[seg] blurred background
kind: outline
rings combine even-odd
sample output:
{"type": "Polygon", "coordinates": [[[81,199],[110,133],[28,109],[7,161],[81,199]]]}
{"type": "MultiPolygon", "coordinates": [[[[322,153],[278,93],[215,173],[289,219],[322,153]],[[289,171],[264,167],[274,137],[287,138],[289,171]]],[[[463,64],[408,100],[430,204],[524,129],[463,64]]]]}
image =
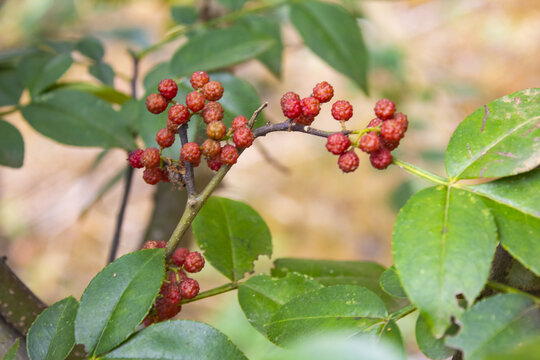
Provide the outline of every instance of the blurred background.
{"type": "MultiPolygon", "coordinates": [[[[278,99],[288,90],[307,97],[316,83],[326,80],[334,86],[336,99],[347,99],[354,105],[354,116],[347,124],[349,128],[362,128],[374,117],[372,108],[377,99],[389,96],[409,118],[410,128],[397,153],[397,157],[439,174],[444,174],[444,151],[451,133],[463,118],[486,102],[521,89],[539,86],[540,80],[540,2],[533,0],[515,2],[490,0],[420,1],[365,1],[343,0],[341,4],[358,16],[371,59],[369,78],[371,97],[367,96],[347,78],[334,70],[304,46],[300,37],[290,24],[284,23],[281,29],[285,44],[281,80],[277,78],[258,62],[252,61],[232,68],[233,74],[252,83],[263,101],[268,102],[267,119],[276,122],[283,120],[278,99]]],[[[391,244],[392,228],[397,212],[411,194],[428,185],[393,167],[383,172],[371,168],[367,155],[360,156],[360,168],[354,173],[344,174],[337,168],[337,158],[326,151],[323,139],[296,133],[274,133],[258,140],[258,144],[245,152],[227,176],[217,194],[249,203],[260,213],[271,229],[274,246],[273,258],[294,257],[374,261],[387,266],[392,265],[391,244]]],[[[48,304],[69,295],[80,296],[93,276],[105,265],[122,193],[122,182],[118,182],[101,197],[100,190],[125,164],[125,151],[112,149],[101,159],[99,149],[71,147],[59,144],[37,133],[17,113],[3,117],[21,130],[25,143],[24,166],[20,169],[0,167],[0,255],[9,257],[8,263],[33,291],[48,304]]],[[[190,5],[219,14],[224,8],[212,1],[68,0],[0,0],[0,52],[20,48],[44,39],[73,40],[91,34],[106,44],[105,60],[117,71],[114,87],[129,94],[131,63],[127,49],[139,49],[162,39],[175,22],[171,7],[190,5]]],[[[180,194],[177,203],[156,209],[155,199],[171,198],[172,190],[164,186],[155,197],[156,188],[143,183],[140,169],[135,176],[121,239],[120,255],[138,249],[144,239],[166,240],[170,234],[159,224],[177,220],[181,213],[180,194]]],[[[179,317],[204,321],[222,330],[252,359],[272,348],[271,344],[249,326],[237,304],[234,292],[185,306],[179,317]]],[[[149,56],[140,64],[143,75],[156,64],[171,57],[180,40],[149,56]]],[[[209,266],[195,277],[201,284],[202,291],[227,281],[209,266]]],[[[414,347],[414,319],[405,318],[400,324],[411,355],[423,358],[414,347]]],[[[312,126],[336,132],[340,126],[331,116],[328,104],[312,126]]],[[[95,81],[84,66],[75,65],[64,75],[64,79],[95,81]]],[[[259,259],[256,268],[258,272],[270,269],[270,258],[259,259]]],[[[202,179],[210,175],[200,168],[198,176],[202,179]]]]}

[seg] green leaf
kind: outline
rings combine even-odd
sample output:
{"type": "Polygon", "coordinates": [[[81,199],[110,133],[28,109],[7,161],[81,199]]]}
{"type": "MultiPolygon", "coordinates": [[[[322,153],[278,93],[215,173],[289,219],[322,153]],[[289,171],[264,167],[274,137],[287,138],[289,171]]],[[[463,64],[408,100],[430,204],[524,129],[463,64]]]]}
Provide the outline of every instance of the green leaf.
{"type": "Polygon", "coordinates": [[[2,360],[14,360],[17,354],[20,344],[20,340],[21,339],[17,338],[10,347],[6,353],[3,357],[2,360]]]}
{"type": "Polygon", "coordinates": [[[385,270],[383,266],[372,262],[319,260],[307,259],[282,258],[274,261],[274,267],[271,271],[272,276],[277,277],[282,277],[291,272],[295,272],[307,275],[313,278],[324,285],[360,285],[365,287],[372,291],[384,301],[389,311],[392,312],[406,305],[406,300],[394,298],[381,289],[378,281],[385,270]]]}
{"type": "Polygon", "coordinates": [[[67,54],[52,55],[48,53],[37,53],[33,54],[29,54],[22,58],[18,68],[20,78],[25,87],[29,90],[32,97],[34,97],[54,83],[69,69],[73,62],[71,56],[67,54]]]}
{"type": "Polygon", "coordinates": [[[407,355],[402,335],[398,325],[393,320],[389,320],[389,321],[383,324],[378,332],[376,339],[382,341],[384,344],[392,346],[395,349],[399,359],[403,360],[407,360],[407,355]]]}
{"type": "Polygon", "coordinates": [[[538,360],[538,356],[540,353],[540,335],[521,344],[503,353],[489,354],[486,358],[486,360],[538,360]]]}
{"type": "Polygon", "coordinates": [[[234,282],[243,278],[245,273],[253,270],[253,262],[261,255],[271,255],[272,251],[271,235],[267,225],[257,212],[247,204],[229,199],[218,197],[211,197],[204,205],[192,224],[193,232],[198,244],[205,253],[205,258],[219,271],[234,282]]]}
{"type": "Polygon", "coordinates": [[[121,105],[132,98],[130,96],[122,92],[118,91],[111,87],[106,85],[90,83],[91,82],[63,82],[61,83],[57,83],[48,88],[50,91],[58,89],[68,89],[83,92],[94,95],[110,103],[121,105]]]}
{"type": "Polygon", "coordinates": [[[393,253],[396,268],[400,276],[402,285],[411,301],[416,304],[426,319],[436,337],[441,337],[450,324],[450,317],[459,315],[462,310],[458,305],[455,296],[462,293],[469,302],[473,301],[483,288],[488,276],[497,241],[497,234],[494,220],[486,205],[475,195],[462,190],[438,186],[423,190],[411,198],[399,213],[394,227],[393,240],[393,253]]]}
{"type": "Polygon", "coordinates": [[[158,323],[142,330],[119,347],[102,358],[104,359],[163,360],[161,359],[174,360],[199,359],[212,360],[235,359],[247,360],[240,350],[222,333],[206,324],[187,320],[177,320],[158,323]]]}
{"type": "Polygon", "coordinates": [[[462,314],[458,321],[462,327],[457,336],[447,339],[447,345],[460,349],[464,352],[464,357],[468,360],[484,359],[488,353],[495,354],[510,350],[522,343],[540,334],[540,311],[534,301],[527,297],[519,294],[500,294],[482,300],[462,314]]]}
{"type": "Polygon", "coordinates": [[[509,176],[528,171],[540,165],[540,143],[537,139],[540,135],[540,88],[519,91],[491,102],[483,107],[478,109],[462,121],[452,136],[447,149],[445,162],[447,171],[450,177],[460,179],[509,176]]]}
{"type": "Polygon", "coordinates": [[[110,104],[92,95],[78,91],[66,89],[61,89],[56,91],[45,94],[28,105],[22,108],[22,114],[32,127],[42,134],[64,144],[80,146],[119,147],[127,149],[132,149],[136,147],[131,132],[122,120],[118,112],[114,111],[110,104]]]}
{"type": "Polygon", "coordinates": [[[475,193],[485,197],[484,201],[490,208],[494,216],[498,227],[499,237],[502,244],[509,252],[528,268],[540,276],[540,243],[537,238],[540,233],[540,168],[530,172],[484,184],[468,187],[475,193]]]}
{"type": "Polygon", "coordinates": [[[380,278],[380,285],[382,289],[390,295],[396,297],[401,298],[405,298],[408,296],[403,289],[401,283],[399,276],[396,271],[395,266],[391,266],[383,272],[380,278]]]}
{"type": "Polygon", "coordinates": [[[368,55],[361,31],[355,18],[341,6],[336,4],[316,1],[295,2],[291,7],[290,14],[291,21],[302,37],[306,45],[316,54],[331,66],[351,79],[367,94],[368,90],[367,79],[368,55]]]}
{"type": "Polygon", "coordinates": [[[94,64],[89,67],[89,73],[102,82],[112,87],[114,83],[114,78],[115,74],[113,69],[108,63],[99,62],[94,64]]]}
{"type": "Polygon", "coordinates": [[[79,41],[76,45],[76,49],[84,55],[93,60],[97,61],[101,61],[104,55],[104,48],[100,40],[92,36],[86,36],[79,41]]]}
{"type": "Polygon", "coordinates": [[[211,30],[192,37],[176,51],[171,60],[171,70],[177,77],[189,75],[195,71],[208,71],[215,70],[246,61],[259,55],[273,46],[275,41],[272,38],[257,32],[246,31],[246,27],[231,27],[231,28],[211,30]]]}
{"type": "Polygon", "coordinates": [[[275,76],[279,78],[281,77],[283,50],[283,41],[282,41],[280,24],[268,16],[251,15],[243,18],[238,22],[242,25],[253,31],[262,33],[272,37],[276,42],[268,50],[257,56],[257,59],[263,63],[275,76]]]}
{"type": "Polygon", "coordinates": [[[107,266],[91,281],[82,296],[75,324],[75,334],[77,343],[83,344],[90,357],[99,355],[109,351],[124,341],[135,329],[145,317],[158,293],[164,276],[164,252],[161,248],[137,251],[123,256],[107,266]]]}
{"type": "Polygon", "coordinates": [[[242,8],[243,6],[247,1],[248,0],[218,0],[219,3],[230,10],[238,10],[242,8]]]}
{"type": "Polygon", "coordinates": [[[18,104],[21,95],[23,91],[23,86],[21,82],[20,78],[15,68],[7,67],[0,67],[0,107],[5,106],[14,105],[18,104]]]}
{"type": "Polygon", "coordinates": [[[41,313],[36,319],[29,330],[27,338],[27,351],[30,359],[35,360],[47,359],[48,360],[61,360],[65,359],[75,345],[74,326],[75,318],[77,311],[78,303],[76,299],[70,296],[52,305],[41,313]]]}
{"type": "Polygon", "coordinates": [[[343,336],[349,337],[364,332],[372,325],[383,322],[387,314],[386,307],[380,298],[364,287],[351,285],[338,285],[323,288],[296,297],[281,307],[267,325],[267,335],[271,341],[281,346],[287,346],[302,338],[337,331],[341,332],[343,336]]]}
{"type": "Polygon", "coordinates": [[[0,165],[16,168],[22,167],[24,159],[24,141],[18,129],[6,121],[0,119],[0,165]]]}
{"type": "Polygon", "coordinates": [[[238,301],[244,313],[251,324],[260,332],[266,336],[266,330],[264,325],[268,323],[271,317],[286,303],[295,297],[303,294],[307,292],[321,288],[322,285],[308,276],[294,273],[288,273],[286,277],[277,279],[271,277],[267,275],[258,275],[241,284],[238,289],[238,301]]]}
{"type": "Polygon", "coordinates": [[[365,336],[359,337],[345,338],[338,330],[338,332],[304,338],[289,349],[280,349],[269,354],[264,360],[326,360],[330,359],[349,360],[402,360],[403,356],[392,347],[383,342],[374,342],[373,339],[365,336]]]}
{"type": "Polygon", "coordinates": [[[196,23],[198,18],[198,12],[196,8],[192,6],[172,6],[170,9],[170,14],[173,21],[180,24],[189,25],[196,23]]]}
{"type": "Polygon", "coordinates": [[[416,338],[418,345],[420,349],[425,355],[431,359],[436,360],[444,360],[450,358],[456,351],[453,349],[448,347],[444,345],[445,338],[438,339],[434,337],[424,317],[420,315],[417,320],[416,325],[416,338]]]}

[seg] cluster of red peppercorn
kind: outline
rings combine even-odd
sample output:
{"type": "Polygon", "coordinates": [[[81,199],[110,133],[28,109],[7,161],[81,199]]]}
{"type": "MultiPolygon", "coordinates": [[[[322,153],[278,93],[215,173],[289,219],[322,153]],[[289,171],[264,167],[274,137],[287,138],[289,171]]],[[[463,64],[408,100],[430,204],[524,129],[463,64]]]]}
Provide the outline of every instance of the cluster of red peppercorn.
{"type": "MultiPolygon", "coordinates": [[[[397,147],[408,126],[407,116],[401,113],[395,113],[395,104],[387,99],[381,99],[376,104],[374,109],[377,117],[370,122],[365,130],[361,132],[357,140],[352,143],[348,135],[355,132],[346,131],[345,124],[353,115],[353,107],[348,101],[340,100],[333,103],[331,113],[334,119],[341,122],[343,131],[330,135],[327,140],[326,148],[332,153],[339,156],[338,165],[343,172],[351,172],[357,169],[359,164],[359,159],[355,151],[356,147],[370,155],[370,162],[376,169],[385,169],[392,161],[391,151],[397,147]]],[[[320,111],[321,104],[330,101],[334,94],[333,86],[326,82],[321,82],[314,87],[311,96],[301,99],[299,95],[293,92],[287,92],[281,99],[281,106],[284,115],[296,123],[307,126],[311,125],[320,111]]]]}
{"type": "Polygon", "coordinates": [[[232,165],[236,163],[239,155],[238,148],[243,149],[251,146],[254,140],[254,135],[248,124],[248,119],[242,115],[233,119],[231,128],[229,130],[223,121],[224,111],[222,106],[218,101],[222,97],[224,89],[221,83],[217,81],[210,81],[209,75],[202,70],[191,74],[190,82],[194,90],[186,96],[185,105],[177,103],[172,100],[176,95],[178,90],[177,83],[170,79],[163,79],[158,86],[159,93],[149,95],[146,100],[146,106],[149,112],[156,114],[163,113],[172,102],[173,104],[168,111],[167,127],[157,131],[156,140],[160,148],[137,149],[129,154],[128,160],[132,167],[139,168],[146,167],[142,177],[148,184],[156,184],[160,181],[169,181],[171,170],[175,170],[176,168],[164,163],[160,152],[174,143],[179,127],[189,121],[193,114],[199,114],[206,124],[206,133],[208,138],[200,145],[195,142],[185,143],[182,147],[178,164],[183,165],[186,161],[194,166],[198,166],[203,155],[205,156],[210,169],[217,171],[223,164],[232,165]],[[229,144],[231,139],[234,145],[229,144]]]}
{"type": "MultiPolygon", "coordinates": [[[[170,261],[167,265],[166,276],[154,305],[143,322],[143,326],[148,326],[153,323],[169,319],[178,314],[181,310],[181,303],[182,299],[192,299],[198,295],[200,287],[197,281],[188,277],[187,273],[196,273],[202,270],[205,264],[204,258],[198,251],[191,252],[186,248],[177,248],[173,254],[170,261]]],[[[146,241],[143,246],[143,249],[163,248],[167,245],[165,241],[146,241]]]]}

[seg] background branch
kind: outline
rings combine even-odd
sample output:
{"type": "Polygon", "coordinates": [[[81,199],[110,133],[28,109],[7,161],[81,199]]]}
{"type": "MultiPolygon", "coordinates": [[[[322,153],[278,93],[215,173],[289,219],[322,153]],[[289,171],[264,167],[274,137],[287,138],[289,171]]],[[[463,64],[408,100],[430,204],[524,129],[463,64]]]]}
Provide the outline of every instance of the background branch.
{"type": "MultiPolygon", "coordinates": [[[[126,168],[126,171],[124,187],[120,208],[118,213],[112,242],[110,248],[107,262],[109,263],[115,260],[117,255],[125,213],[130,192],[133,178],[134,169],[128,164],[126,168]]],[[[134,52],[130,52],[133,63],[133,74],[131,82],[131,94],[134,99],[137,99],[137,84],[139,72],[139,60],[134,52]]]]}

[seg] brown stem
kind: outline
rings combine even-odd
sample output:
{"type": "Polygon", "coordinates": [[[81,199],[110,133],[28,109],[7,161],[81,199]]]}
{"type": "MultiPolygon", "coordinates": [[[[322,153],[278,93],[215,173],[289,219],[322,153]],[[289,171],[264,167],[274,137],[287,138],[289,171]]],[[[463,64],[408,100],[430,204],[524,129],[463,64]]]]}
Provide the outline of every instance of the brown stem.
{"type": "Polygon", "coordinates": [[[33,294],[9,267],[6,263],[6,257],[0,259],[0,315],[14,328],[25,336],[30,326],[37,316],[47,306],[34,294],[33,294]]]}
{"type": "MultiPolygon", "coordinates": [[[[188,200],[196,196],[196,190],[194,176],[194,171],[192,163],[188,162],[185,162],[185,168],[186,172],[184,178],[188,195],[188,200]]],[[[178,131],[182,146],[188,142],[188,137],[187,133],[188,127],[188,122],[179,127],[178,131]]]]}

